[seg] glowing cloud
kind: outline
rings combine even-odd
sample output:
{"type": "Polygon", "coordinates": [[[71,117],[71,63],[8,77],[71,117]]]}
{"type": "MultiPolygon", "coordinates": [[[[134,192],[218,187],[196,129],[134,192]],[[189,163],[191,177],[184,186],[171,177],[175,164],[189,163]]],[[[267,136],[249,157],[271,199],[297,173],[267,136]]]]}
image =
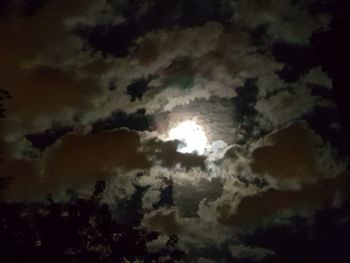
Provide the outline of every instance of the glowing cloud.
{"type": "Polygon", "coordinates": [[[208,141],[203,128],[194,121],[189,120],[180,123],[175,127],[169,130],[168,137],[169,140],[178,140],[183,143],[181,143],[178,148],[178,151],[182,153],[191,153],[196,152],[200,155],[204,153],[207,146],[208,141]]]}

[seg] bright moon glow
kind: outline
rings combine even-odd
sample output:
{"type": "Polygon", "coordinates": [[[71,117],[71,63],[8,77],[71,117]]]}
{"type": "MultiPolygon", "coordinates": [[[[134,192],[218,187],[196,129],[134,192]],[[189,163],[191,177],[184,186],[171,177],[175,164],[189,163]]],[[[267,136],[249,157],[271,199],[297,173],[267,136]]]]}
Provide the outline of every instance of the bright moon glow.
{"type": "Polygon", "coordinates": [[[207,146],[207,138],[204,131],[202,127],[192,120],[188,120],[180,123],[179,125],[171,129],[170,128],[168,140],[179,140],[182,144],[178,146],[178,151],[182,153],[189,153],[196,152],[199,154],[203,154],[207,146]]]}

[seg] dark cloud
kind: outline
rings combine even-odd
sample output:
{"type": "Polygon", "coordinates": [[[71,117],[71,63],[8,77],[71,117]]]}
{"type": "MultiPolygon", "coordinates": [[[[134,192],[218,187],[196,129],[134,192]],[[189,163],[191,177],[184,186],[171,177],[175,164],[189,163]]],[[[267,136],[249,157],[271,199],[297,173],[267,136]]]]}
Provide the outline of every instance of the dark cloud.
{"type": "Polygon", "coordinates": [[[46,3],[49,0],[19,0],[15,1],[11,0],[4,0],[0,2],[0,17],[3,18],[7,18],[23,16],[31,16],[38,12],[46,3]]]}
{"type": "Polygon", "coordinates": [[[350,177],[349,174],[343,174],[336,178],[326,179],[319,183],[309,185],[300,190],[287,190],[287,191],[271,189],[254,196],[244,198],[239,205],[237,210],[234,214],[229,212],[230,204],[224,204],[218,207],[218,221],[222,224],[236,226],[248,226],[254,224],[260,224],[265,219],[273,219],[275,215],[283,217],[283,212],[286,212],[286,218],[288,218],[288,212],[292,212],[292,215],[296,213],[302,214],[304,212],[308,212],[327,207],[331,207],[335,204],[338,193],[345,193],[345,200],[346,200],[350,185],[349,181],[350,177]]]}
{"type": "Polygon", "coordinates": [[[165,209],[160,209],[154,211],[145,218],[144,219],[144,224],[151,229],[159,231],[166,234],[166,235],[170,235],[179,234],[181,231],[181,226],[177,221],[177,217],[176,210],[172,209],[167,210],[165,209]]]}
{"type": "Polygon", "coordinates": [[[332,93],[340,110],[340,115],[344,129],[348,132],[350,128],[349,122],[347,120],[347,116],[349,116],[350,110],[347,98],[348,92],[348,73],[346,70],[346,66],[348,62],[347,54],[349,43],[349,39],[342,37],[349,34],[349,28],[345,26],[349,23],[349,16],[345,15],[350,5],[347,1],[335,1],[334,4],[336,8],[332,11],[333,15],[329,29],[325,31],[314,34],[310,41],[315,48],[317,56],[318,56],[321,62],[322,66],[333,79],[334,87],[332,93]]]}
{"type": "Polygon", "coordinates": [[[105,55],[112,55],[118,57],[122,57],[127,55],[131,46],[135,40],[137,36],[140,36],[142,31],[137,24],[133,24],[123,24],[114,26],[106,25],[99,25],[92,28],[80,28],[76,30],[78,35],[84,39],[87,44],[86,48],[91,49],[95,52],[100,51],[105,55]]]}
{"type": "Polygon", "coordinates": [[[179,166],[189,169],[193,167],[201,167],[203,170],[205,157],[187,153],[185,154],[177,152],[178,142],[174,141],[164,142],[152,139],[142,144],[140,137],[137,132],[124,129],[110,131],[101,131],[93,133],[82,133],[78,130],[61,137],[52,145],[46,148],[42,154],[31,159],[25,158],[14,158],[8,155],[0,164],[0,173],[2,178],[11,178],[11,183],[5,193],[6,199],[13,200],[40,199],[51,193],[58,194],[67,188],[81,187],[102,179],[107,180],[121,176],[121,181],[126,181],[125,186],[130,183],[137,170],[145,170],[150,169],[152,165],[159,164],[169,169],[179,166]],[[129,177],[125,180],[124,175],[131,171],[135,171],[129,177]]]}
{"type": "Polygon", "coordinates": [[[92,132],[94,133],[100,131],[107,130],[111,130],[125,127],[132,130],[138,131],[153,130],[153,121],[151,116],[147,115],[144,109],[138,109],[135,113],[129,114],[122,112],[118,112],[112,113],[112,115],[104,119],[101,119],[92,124],[92,132]]]}
{"type": "Polygon", "coordinates": [[[140,79],[127,86],[127,93],[130,97],[131,102],[132,101],[135,101],[136,99],[141,100],[144,93],[149,89],[148,86],[150,80],[140,79]]]}
{"type": "Polygon", "coordinates": [[[308,10],[313,14],[321,14],[319,13],[333,14],[336,12],[337,8],[337,4],[338,6],[341,1],[333,1],[327,0],[324,0],[320,1],[311,1],[308,6],[308,10]]]}
{"type": "Polygon", "coordinates": [[[146,141],[145,150],[149,154],[154,158],[155,162],[160,161],[164,166],[172,168],[180,164],[184,168],[188,169],[192,167],[201,167],[202,169],[206,168],[204,162],[206,158],[205,156],[200,156],[195,154],[189,153],[181,153],[177,151],[179,141],[171,141],[163,142],[159,140],[151,140],[147,142],[146,141]]]}
{"type": "Polygon", "coordinates": [[[26,139],[31,142],[32,146],[42,151],[43,150],[48,147],[55,143],[57,140],[68,133],[73,131],[73,127],[64,127],[60,128],[56,128],[50,129],[40,133],[36,133],[30,134],[25,135],[26,139]]]}
{"type": "Polygon", "coordinates": [[[40,67],[29,71],[20,78],[12,79],[8,85],[12,87],[10,90],[14,99],[9,101],[7,107],[12,112],[19,110],[26,112],[26,114],[31,114],[35,115],[46,114],[59,111],[66,107],[70,108],[75,107],[85,107],[90,103],[78,95],[82,93],[91,100],[96,96],[98,91],[94,86],[90,79],[79,80],[74,73],[62,71],[58,69],[47,67],[40,67]]]}
{"type": "Polygon", "coordinates": [[[319,59],[316,55],[314,50],[309,46],[301,45],[279,42],[278,42],[273,45],[272,51],[277,61],[285,64],[282,70],[278,72],[279,77],[287,82],[293,82],[298,81],[300,77],[312,68],[319,64],[319,59]]]}
{"type": "Polygon", "coordinates": [[[169,208],[174,206],[173,193],[173,182],[171,177],[170,179],[164,178],[163,181],[162,187],[160,193],[159,200],[155,203],[153,204],[153,208],[157,209],[163,207],[169,208]]]}
{"type": "Polygon", "coordinates": [[[235,106],[235,120],[239,123],[239,127],[242,131],[242,138],[240,138],[240,143],[244,143],[248,140],[253,136],[253,131],[256,124],[255,117],[256,119],[257,112],[255,108],[255,105],[257,101],[257,94],[258,92],[257,81],[256,77],[251,79],[247,79],[244,83],[244,86],[237,89],[238,96],[232,100],[235,106]]]}
{"type": "Polygon", "coordinates": [[[343,127],[340,117],[339,109],[334,107],[335,108],[327,108],[317,107],[313,113],[306,116],[305,115],[305,119],[312,129],[318,134],[325,140],[329,142],[337,151],[340,156],[349,156],[349,144],[347,138],[347,134],[343,127]]]}
{"type": "Polygon", "coordinates": [[[116,221],[124,224],[128,224],[139,225],[141,221],[143,216],[142,205],[142,198],[144,194],[147,190],[147,187],[142,187],[135,185],[135,191],[130,197],[130,198],[120,200],[116,199],[112,208],[112,214],[113,214],[116,221]]]}
{"type": "Polygon", "coordinates": [[[275,254],[275,252],[265,248],[259,247],[253,247],[241,245],[236,245],[238,246],[231,246],[230,249],[231,253],[233,257],[234,258],[240,262],[244,261],[255,262],[260,262],[264,259],[269,258],[275,254]]]}
{"type": "MultiPolygon", "coordinates": [[[[140,109],[135,112],[136,113],[128,114],[124,112],[118,112],[112,113],[112,115],[104,119],[97,120],[97,121],[91,124],[92,128],[91,132],[94,133],[101,131],[113,130],[121,128],[127,128],[135,131],[139,131],[152,130],[153,124],[152,118],[146,114],[144,109],[140,109]]],[[[40,150],[43,150],[47,147],[52,145],[56,140],[65,135],[73,131],[73,126],[68,127],[59,127],[48,129],[44,131],[25,135],[26,139],[31,142],[32,146],[40,150]]]]}
{"type": "Polygon", "coordinates": [[[183,1],[185,0],[177,1],[172,0],[166,1],[155,1],[112,1],[111,5],[123,15],[125,21],[118,25],[100,25],[92,27],[83,26],[77,30],[78,34],[87,41],[88,46],[95,51],[101,51],[102,53],[119,57],[125,56],[129,53],[130,49],[135,43],[136,38],[145,34],[146,32],[159,29],[169,29],[175,27],[189,27],[200,26],[210,21],[221,22],[227,21],[230,17],[230,13],[229,9],[225,9],[224,1],[205,0],[183,1]]]}
{"type": "Polygon", "coordinates": [[[297,1],[283,1],[271,0],[265,3],[263,3],[257,0],[249,0],[247,1],[237,1],[235,7],[235,21],[250,29],[255,29],[263,26],[267,26],[267,32],[271,40],[284,40],[292,43],[303,44],[308,43],[308,39],[313,32],[321,29],[329,23],[329,18],[326,14],[311,15],[308,9],[308,5],[312,1],[305,1],[301,2],[297,1]]]}
{"type": "Polygon", "coordinates": [[[118,169],[124,170],[124,172],[136,169],[144,169],[150,167],[150,163],[144,154],[138,151],[138,147],[140,146],[139,137],[136,133],[125,130],[120,130],[112,132],[101,132],[93,135],[73,134],[67,135],[54,145],[45,151],[40,160],[14,160],[10,159],[1,163],[2,176],[5,172],[5,177],[15,177],[8,190],[9,199],[16,199],[42,197],[52,192],[56,193],[66,186],[78,186],[85,183],[92,183],[97,180],[107,178],[118,173],[118,169]],[[23,188],[27,188],[26,192],[23,188]]]}
{"type": "Polygon", "coordinates": [[[179,211],[180,216],[185,217],[197,217],[198,206],[200,201],[204,199],[208,201],[212,201],[216,199],[221,196],[223,189],[223,183],[220,178],[215,178],[210,181],[206,179],[203,179],[195,186],[188,184],[181,184],[175,185],[174,198],[175,204],[179,211]]]}
{"type": "Polygon", "coordinates": [[[297,261],[301,258],[306,262],[345,262],[348,258],[348,250],[346,245],[349,241],[349,235],[350,231],[348,222],[349,216],[349,203],[343,206],[319,210],[313,215],[307,218],[301,217],[296,217],[290,218],[288,223],[284,224],[265,225],[258,228],[246,237],[245,240],[250,246],[267,247],[275,252],[272,258],[267,258],[260,262],[282,262],[291,263],[297,261]]]}
{"type": "Polygon", "coordinates": [[[272,144],[259,148],[254,151],[252,156],[253,160],[251,165],[253,172],[263,175],[271,176],[277,178],[285,178],[305,182],[311,182],[319,179],[323,171],[319,171],[319,167],[316,161],[318,157],[316,152],[318,144],[313,133],[301,124],[294,124],[277,132],[271,136],[272,144]]]}

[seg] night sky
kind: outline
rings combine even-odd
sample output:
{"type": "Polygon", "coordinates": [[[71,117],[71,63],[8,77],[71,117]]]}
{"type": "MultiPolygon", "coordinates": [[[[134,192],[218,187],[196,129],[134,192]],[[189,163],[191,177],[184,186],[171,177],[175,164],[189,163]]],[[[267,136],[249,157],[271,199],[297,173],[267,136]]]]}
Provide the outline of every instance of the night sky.
{"type": "Polygon", "coordinates": [[[130,262],[251,263],[331,263],[350,262],[350,173],[349,168],[350,146],[349,72],[350,25],[348,0],[334,0],[0,0],[0,262],[73,263],[105,262],[122,263],[130,262]]]}

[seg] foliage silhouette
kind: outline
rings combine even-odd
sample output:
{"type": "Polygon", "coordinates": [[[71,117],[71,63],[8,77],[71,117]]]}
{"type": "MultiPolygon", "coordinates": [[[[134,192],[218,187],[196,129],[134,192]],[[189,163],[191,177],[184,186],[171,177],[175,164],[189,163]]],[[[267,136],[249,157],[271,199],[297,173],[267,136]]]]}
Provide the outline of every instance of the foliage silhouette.
{"type": "Polygon", "coordinates": [[[31,203],[27,204],[21,203],[0,203],[1,214],[0,219],[0,245],[4,262],[50,262],[54,263],[63,262],[68,263],[111,262],[115,263],[127,261],[141,260],[143,262],[175,262],[185,257],[184,252],[177,248],[178,236],[170,236],[168,241],[164,247],[155,252],[148,252],[147,243],[156,240],[160,233],[146,230],[132,224],[119,223],[112,219],[109,206],[100,203],[105,187],[105,182],[101,181],[96,183],[95,190],[92,196],[88,199],[82,199],[78,198],[69,202],[61,203],[55,203],[50,196],[45,204],[31,203]]]}
{"type": "Polygon", "coordinates": [[[8,91],[0,88],[0,118],[4,118],[5,116],[4,114],[6,110],[3,105],[2,102],[3,101],[6,99],[10,99],[11,97],[8,91]]]}

